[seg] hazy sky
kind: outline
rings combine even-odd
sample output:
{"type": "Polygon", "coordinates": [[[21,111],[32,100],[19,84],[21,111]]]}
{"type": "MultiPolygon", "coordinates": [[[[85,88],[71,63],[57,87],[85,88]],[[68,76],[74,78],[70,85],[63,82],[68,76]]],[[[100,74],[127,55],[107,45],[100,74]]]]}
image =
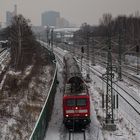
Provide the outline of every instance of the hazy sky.
{"type": "Polygon", "coordinates": [[[41,13],[45,11],[52,10],[59,11],[62,17],[64,17],[71,22],[76,24],[79,25],[82,23],[86,22],[92,25],[97,24],[98,24],[99,18],[101,18],[103,13],[111,13],[114,17],[119,14],[123,14],[130,15],[132,12],[133,14],[137,11],[140,11],[140,0],[0,0],[0,21],[1,21],[5,22],[6,10],[13,11],[14,7],[14,4],[17,4],[18,8],[18,13],[22,13],[24,17],[29,18],[34,25],[41,25],[41,13]]]}

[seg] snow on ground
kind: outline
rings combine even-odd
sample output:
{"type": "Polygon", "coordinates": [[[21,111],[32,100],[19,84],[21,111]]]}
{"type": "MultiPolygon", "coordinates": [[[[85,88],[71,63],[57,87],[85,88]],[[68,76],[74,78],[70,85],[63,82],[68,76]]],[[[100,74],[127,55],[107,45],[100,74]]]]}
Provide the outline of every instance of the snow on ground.
{"type": "MultiPolygon", "coordinates": [[[[49,65],[45,66],[41,67],[41,73],[38,73],[38,75],[32,77],[28,86],[27,87],[21,86],[20,89],[12,91],[9,92],[7,88],[5,88],[2,93],[1,91],[1,95],[0,102],[1,100],[0,109],[0,140],[28,140],[30,136],[40,112],[46,98],[52,81],[53,72],[55,68],[49,65]]],[[[15,76],[21,79],[22,82],[25,78],[27,78],[31,71],[32,67],[33,66],[31,66],[26,69],[24,75],[19,72],[16,73],[11,71],[7,72],[7,74],[15,77],[15,76]]]]}
{"type": "MultiPolygon", "coordinates": [[[[43,140],[66,140],[67,134],[68,133],[63,124],[63,117],[62,106],[63,90],[63,83],[62,70],[62,66],[61,68],[59,64],[58,71],[58,78],[59,84],[57,88],[57,91],[54,104],[52,118],[51,116],[51,121],[49,123],[48,129],[46,133],[45,139],[43,140]]],[[[91,123],[89,127],[86,131],[86,136],[88,140],[92,140],[94,139],[103,140],[103,138],[100,125],[97,119],[95,109],[94,111],[94,106],[95,105],[91,104],[91,123]]]]}
{"type": "MultiPolygon", "coordinates": [[[[86,130],[86,134],[88,138],[88,140],[98,139],[99,140],[103,139],[108,140],[138,140],[140,136],[140,133],[131,122],[132,121],[131,114],[128,115],[125,111],[127,110],[131,112],[129,109],[130,108],[125,108],[125,110],[123,110],[122,106],[124,105],[123,100],[120,100],[121,104],[120,102],[119,110],[116,109],[115,112],[115,117],[117,120],[115,122],[117,126],[117,130],[113,132],[111,130],[110,132],[108,131],[103,130],[101,124],[99,123],[101,120],[98,121],[97,116],[101,118],[105,117],[105,113],[103,109],[101,107],[101,92],[105,91],[106,85],[107,84],[103,83],[101,79],[92,73],[91,72],[92,82],[90,83],[91,99],[91,123],[90,127],[86,130]]],[[[62,123],[62,112],[61,114],[62,103],[58,102],[58,101],[62,100],[62,96],[61,95],[60,97],[61,93],[58,98],[58,95],[55,100],[55,108],[53,112],[52,120],[51,121],[47,132],[46,133],[46,140],[49,139],[54,140],[52,139],[59,140],[65,139],[67,131],[65,131],[65,130],[62,123]],[[59,114],[56,112],[60,112],[59,114]]],[[[126,88],[127,87],[131,92],[130,87],[132,90],[132,85],[131,85],[125,82],[120,82],[122,87],[126,88]]],[[[58,54],[64,55],[65,53],[62,49],[58,48],[54,48],[56,49],[54,50],[58,52],[58,54]]],[[[105,69],[97,65],[97,66],[94,67],[99,71],[104,73],[105,71],[105,69]]],[[[134,92],[137,91],[137,87],[133,86],[133,90],[134,92]]],[[[86,72],[84,72],[82,73],[86,75],[86,72]]],[[[126,103],[124,107],[127,107],[126,103]]]]}
{"type": "MultiPolygon", "coordinates": [[[[120,103],[119,109],[119,113],[117,109],[115,112],[115,116],[117,119],[116,123],[117,127],[117,131],[113,132],[111,132],[103,130],[102,131],[105,139],[110,140],[122,140],[120,139],[127,140],[131,140],[133,139],[138,140],[139,138],[140,133],[136,128],[135,130],[134,126],[129,122],[133,120],[132,119],[127,113],[127,117],[125,111],[128,109],[128,112],[131,112],[129,107],[129,110],[126,104],[123,104],[123,103],[124,101],[119,100],[119,105],[120,103]],[[122,110],[123,105],[124,105],[125,108],[123,108],[125,110],[122,110]],[[128,118],[129,116],[129,120],[127,120],[128,118]],[[124,114],[122,114],[123,112],[124,114]],[[125,114],[125,118],[124,117],[125,114]]],[[[106,86],[105,85],[96,75],[91,74],[92,79],[92,83],[90,84],[91,92],[93,97],[95,109],[97,113],[100,117],[105,117],[105,114],[101,106],[101,94],[105,89],[106,86]]],[[[102,71],[102,68],[96,66],[96,68],[100,68],[97,70],[102,71]]],[[[125,84],[123,86],[125,89],[125,84]]],[[[128,114],[131,115],[131,114],[132,113],[128,114]]]]}
{"type": "MultiPolygon", "coordinates": [[[[90,85],[91,91],[91,96],[93,99],[92,103],[95,108],[97,115],[97,116],[104,117],[104,113],[101,107],[101,97],[99,93],[103,91],[102,90],[98,83],[96,79],[97,79],[99,78],[94,75],[92,75],[92,79],[94,79],[90,85]]],[[[125,139],[128,140],[127,139],[127,137],[125,138],[125,136],[121,134],[123,133],[119,133],[119,130],[118,130],[114,132],[112,132],[106,131],[101,128],[101,130],[103,134],[104,139],[109,140],[119,140],[121,139],[120,137],[124,138],[122,139],[125,140],[125,139]],[[120,136],[118,137],[117,136],[115,137],[116,132],[117,134],[118,132],[120,136]]]]}
{"type": "Polygon", "coordinates": [[[127,62],[132,65],[135,66],[137,66],[137,60],[140,67],[140,57],[137,58],[137,56],[131,55],[126,55],[125,58],[126,62],[127,62]]]}

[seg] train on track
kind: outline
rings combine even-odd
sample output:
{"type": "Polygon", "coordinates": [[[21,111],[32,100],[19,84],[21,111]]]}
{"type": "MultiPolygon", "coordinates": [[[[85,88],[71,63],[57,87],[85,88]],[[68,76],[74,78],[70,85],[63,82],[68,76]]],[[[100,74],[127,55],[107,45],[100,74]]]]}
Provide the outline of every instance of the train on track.
{"type": "Polygon", "coordinates": [[[69,129],[75,130],[75,128],[85,129],[85,128],[89,123],[90,125],[90,101],[88,88],[84,80],[83,79],[80,69],[74,57],[69,53],[67,53],[63,58],[64,68],[63,72],[64,78],[64,86],[63,105],[63,121],[66,127],[69,129]]]}

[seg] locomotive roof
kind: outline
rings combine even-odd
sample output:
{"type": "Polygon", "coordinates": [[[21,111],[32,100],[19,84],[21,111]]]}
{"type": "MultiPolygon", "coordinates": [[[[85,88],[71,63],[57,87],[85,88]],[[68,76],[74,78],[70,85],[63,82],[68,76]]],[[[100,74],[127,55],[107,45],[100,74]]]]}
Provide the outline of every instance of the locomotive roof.
{"type": "Polygon", "coordinates": [[[81,75],[80,69],[75,59],[72,55],[73,54],[67,53],[64,57],[64,62],[66,66],[65,70],[66,70],[67,79],[71,79],[73,77],[77,77],[82,78],[82,73],[81,75]]]}

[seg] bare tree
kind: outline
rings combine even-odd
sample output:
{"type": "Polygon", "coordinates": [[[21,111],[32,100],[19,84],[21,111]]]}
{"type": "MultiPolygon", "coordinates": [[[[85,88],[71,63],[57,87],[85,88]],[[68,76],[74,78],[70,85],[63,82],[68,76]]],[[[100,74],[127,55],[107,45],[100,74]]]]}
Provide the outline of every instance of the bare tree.
{"type": "Polygon", "coordinates": [[[109,26],[111,23],[112,19],[112,15],[110,13],[106,13],[105,15],[104,13],[102,19],[100,19],[100,24],[104,26],[109,26]]]}
{"type": "Polygon", "coordinates": [[[22,15],[18,15],[13,18],[12,23],[9,29],[10,30],[10,34],[9,38],[11,50],[11,63],[13,67],[17,70],[23,69],[25,66],[30,64],[31,62],[32,64],[32,59],[34,55],[36,49],[35,48],[35,38],[32,32],[31,27],[30,25],[29,27],[29,20],[25,19],[22,15]]]}

